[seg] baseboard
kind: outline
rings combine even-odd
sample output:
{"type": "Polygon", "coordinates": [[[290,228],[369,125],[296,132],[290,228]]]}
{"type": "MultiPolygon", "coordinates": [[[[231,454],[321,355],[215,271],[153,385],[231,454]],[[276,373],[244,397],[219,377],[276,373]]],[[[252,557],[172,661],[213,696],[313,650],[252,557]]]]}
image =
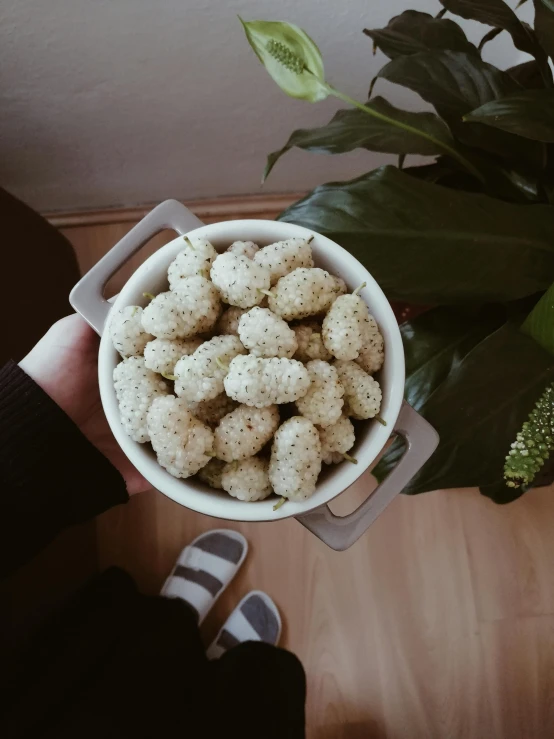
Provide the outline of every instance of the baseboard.
{"type": "MultiPolygon", "coordinates": [[[[287,193],[268,195],[248,195],[189,201],[183,201],[185,205],[206,223],[247,218],[258,219],[274,219],[279,213],[306,193],[287,193]]],[[[87,226],[140,221],[154,206],[154,204],[132,207],[118,207],[76,212],[57,212],[45,214],[47,219],[55,226],[60,228],[83,227],[87,226]]]]}

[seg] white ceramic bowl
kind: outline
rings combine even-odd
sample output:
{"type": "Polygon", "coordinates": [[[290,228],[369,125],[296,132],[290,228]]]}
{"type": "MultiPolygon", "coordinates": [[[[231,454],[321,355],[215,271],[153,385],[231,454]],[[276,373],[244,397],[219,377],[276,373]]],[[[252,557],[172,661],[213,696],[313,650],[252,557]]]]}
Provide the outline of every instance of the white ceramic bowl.
{"type": "MultiPolygon", "coordinates": [[[[378,376],[383,392],[381,416],[386,422],[386,427],[373,420],[358,423],[356,444],[352,452],[359,464],[344,462],[338,465],[324,466],[314,496],[302,502],[289,501],[277,511],[273,510],[275,497],[254,503],[240,501],[221,491],[216,491],[193,478],[183,480],[174,478],[159,465],[149,444],[138,444],[128,437],[121,426],[112,375],[120,357],[112,345],[108,332],[103,332],[99,353],[99,380],[102,403],[110,426],[123,451],[152,486],[183,506],[208,515],[230,520],[245,521],[271,521],[305,514],[324,505],[351,486],[367,469],[380,453],[395,427],[403,399],[405,372],[403,349],[398,325],[389,302],[378,285],[362,264],[337,244],[324,236],[293,224],[262,220],[237,220],[191,228],[190,222],[199,223],[190,213],[183,226],[175,225],[175,219],[154,218],[154,214],[165,206],[183,207],[173,201],[167,201],[154,211],[105,257],[74,289],[70,301],[100,333],[106,318],[106,303],[99,295],[108,277],[154,233],[169,225],[193,238],[204,237],[210,240],[219,251],[223,251],[235,240],[250,240],[262,245],[296,236],[315,236],[312,242],[315,264],[344,279],[351,291],[365,281],[361,295],[367,303],[379,326],[385,341],[385,362],[378,376]],[[101,317],[91,307],[91,293],[97,293],[103,305],[101,317]],[[155,223],[147,223],[150,216],[155,223]]],[[[183,246],[183,238],[179,236],[152,255],[138,268],[124,286],[113,305],[113,311],[132,304],[145,305],[144,292],[157,293],[167,289],[167,267],[183,246]]]]}

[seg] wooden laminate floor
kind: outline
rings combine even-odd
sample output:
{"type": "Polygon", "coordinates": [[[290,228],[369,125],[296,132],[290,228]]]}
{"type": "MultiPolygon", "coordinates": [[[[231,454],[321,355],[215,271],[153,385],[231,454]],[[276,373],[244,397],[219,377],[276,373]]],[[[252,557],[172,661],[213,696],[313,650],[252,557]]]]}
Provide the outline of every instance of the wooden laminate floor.
{"type": "MultiPolygon", "coordinates": [[[[229,524],[245,533],[252,547],[246,565],[205,625],[205,635],[208,640],[237,600],[251,588],[264,589],[275,599],[284,616],[283,644],[300,656],[308,675],[307,734],[312,739],[544,739],[554,736],[554,490],[543,487],[507,507],[498,507],[472,490],[437,492],[413,498],[399,496],[355,547],[344,553],[334,553],[294,521],[271,524],[229,524]]],[[[115,563],[128,569],[146,592],[156,593],[181,548],[197,534],[221,523],[180,507],[153,490],[100,517],[97,522],[98,556],[102,567],[115,563]]],[[[129,229],[132,223],[69,228],[65,232],[75,246],[83,270],[87,269],[129,229]]],[[[370,481],[366,478],[335,503],[335,510],[343,514],[363,496],[370,481]]],[[[143,255],[130,262],[110,286],[116,291],[143,255]]],[[[172,236],[163,233],[147,249],[152,250],[172,236]]],[[[279,696],[275,695],[275,711],[279,710],[279,696]]]]}

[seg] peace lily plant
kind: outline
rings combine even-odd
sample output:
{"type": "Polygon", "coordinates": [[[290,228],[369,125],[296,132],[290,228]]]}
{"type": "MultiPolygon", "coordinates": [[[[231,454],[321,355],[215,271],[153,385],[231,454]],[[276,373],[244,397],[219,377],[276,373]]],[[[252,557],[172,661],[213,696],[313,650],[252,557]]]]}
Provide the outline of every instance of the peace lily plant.
{"type": "MultiPolygon", "coordinates": [[[[281,214],[279,220],[297,223],[329,236],[357,257],[375,277],[390,298],[427,308],[400,326],[406,355],[406,400],[426,417],[441,434],[440,448],[403,492],[414,494],[436,489],[475,486],[496,502],[509,502],[531,487],[551,481],[548,459],[554,447],[554,183],[554,88],[550,58],[554,57],[554,0],[534,0],[535,28],[529,27],[503,0],[440,0],[442,8],[436,16],[409,10],[393,18],[385,28],[363,31],[389,59],[371,82],[368,101],[357,101],[327,82],[320,50],[304,31],[289,23],[241,20],[250,45],[274,81],[287,95],[314,103],[333,95],[348,105],[322,127],[294,131],[284,146],[268,156],[264,181],[282,155],[295,147],[318,153],[337,154],[362,149],[398,155],[398,166],[381,167],[352,180],[321,185],[281,214]],[[482,60],[482,46],[502,32],[509,33],[515,46],[528,54],[530,60],[504,71],[482,60]],[[434,107],[435,112],[402,111],[375,93],[382,79],[410,88],[434,107]],[[452,14],[490,26],[478,47],[470,42],[452,14]],[[404,168],[404,158],[411,153],[434,158],[428,164],[404,168]]],[[[374,471],[379,478],[386,476],[402,452],[402,441],[396,441],[374,471]]]]}

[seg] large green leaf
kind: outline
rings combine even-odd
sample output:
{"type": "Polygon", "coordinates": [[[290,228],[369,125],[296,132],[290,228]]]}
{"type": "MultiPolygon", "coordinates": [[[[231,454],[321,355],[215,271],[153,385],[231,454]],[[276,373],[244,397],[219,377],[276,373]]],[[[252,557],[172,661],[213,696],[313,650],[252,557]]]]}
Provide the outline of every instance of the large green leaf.
{"type": "MultiPolygon", "coordinates": [[[[415,410],[420,411],[433,393],[447,378],[451,372],[456,371],[464,358],[477,344],[502,325],[502,317],[497,310],[492,309],[471,314],[464,314],[447,307],[439,307],[428,311],[400,325],[405,357],[406,378],[404,396],[406,400],[415,410]]],[[[376,477],[381,480],[387,475],[396,464],[404,449],[404,442],[397,438],[374,470],[376,477]]]]}
{"type": "Polygon", "coordinates": [[[544,85],[539,68],[535,60],[531,60],[511,67],[506,70],[515,81],[525,89],[543,89],[544,85]]]}
{"type": "Polygon", "coordinates": [[[526,23],[522,22],[510,7],[502,0],[440,0],[443,7],[455,14],[467,19],[475,20],[487,25],[504,29],[511,35],[514,45],[519,49],[533,56],[539,64],[543,78],[547,84],[551,84],[552,76],[548,63],[547,57],[537,38],[535,32],[526,23]]]}
{"type": "Polygon", "coordinates": [[[464,116],[464,121],[481,123],[526,138],[544,142],[554,143],[554,88],[539,90],[526,90],[510,96],[487,103],[469,113],[464,116]]]}
{"type": "MultiPolygon", "coordinates": [[[[486,152],[474,150],[466,150],[465,156],[484,176],[484,181],[478,188],[464,187],[458,188],[470,191],[479,191],[508,202],[525,203],[546,202],[545,198],[541,196],[540,180],[543,172],[527,172],[528,167],[522,166],[519,161],[502,161],[486,152]]],[[[513,136],[489,127],[488,132],[494,135],[498,134],[513,137],[513,136]]],[[[544,149],[544,144],[515,137],[525,142],[544,149]]],[[[451,165],[460,169],[456,162],[452,160],[451,165]]],[[[479,124],[466,124],[473,126],[479,124]]],[[[542,161],[544,165],[544,157],[542,161]]]]}
{"type": "Polygon", "coordinates": [[[403,323],[400,327],[404,347],[406,367],[405,399],[414,409],[419,410],[450,373],[456,370],[465,356],[482,340],[502,324],[502,311],[492,310],[481,311],[476,315],[468,315],[448,307],[438,307],[424,313],[413,320],[403,323]]]}
{"type": "Polygon", "coordinates": [[[434,106],[438,113],[448,124],[456,139],[466,146],[483,149],[516,164],[523,163],[526,167],[536,170],[543,166],[543,144],[525,140],[506,132],[492,131],[487,127],[480,124],[463,124],[462,116],[490,101],[522,91],[521,87],[512,76],[472,55],[463,52],[441,51],[431,51],[395,58],[381,69],[378,76],[411,89],[434,106]]]}
{"type": "Polygon", "coordinates": [[[481,192],[481,186],[476,180],[445,157],[439,157],[431,164],[408,167],[404,167],[403,171],[413,177],[437,184],[441,184],[453,189],[458,189],[473,192],[481,192]]]}
{"type": "Polygon", "coordinates": [[[512,202],[524,203],[549,202],[542,190],[544,183],[538,177],[501,165],[491,157],[482,153],[478,155],[466,151],[465,156],[471,159],[479,170],[486,173],[486,185],[478,182],[454,161],[442,156],[431,164],[404,168],[403,171],[414,177],[455,189],[471,192],[477,192],[490,191],[495,193],[496,197],[512,202]]]}
{"type": "Polygon", "coordinates": [[[460,26],[452,20],[435,18],[429,14],[413,10],[407,10],[397,16],[393,17],[385,28],[379,29],[364,29],[364,33],[374,41],[374,47],[378,47],[385,55],[392,59],[400,55],[408,55],[427,50],[433,49],[463,51],[470,53],[477,53],[475,46],[469,42],[460,26]]]}
{"type": "Polygon", "coordinates": [[[445,143],[451,147],[455,144],[445,123],[433,113],[404,111],[397,108],[379,96],[365,104],[382,117],[372,117],[360,109],[341,110],[336,113],[328,124],[321,127],[294,131],[283,148],[269,155],[264,175],[265,179],[281,156],[294,147],[317,153],[339,154],[362,148],[383,153],[433,155],[441,154],[443,150],[441,143],[445,143]],[[391,125],[390,118],[402,125],[391,125]]]}
{"type": "Polygon", "coordinates": [[[511,76],[474,56],[463,52],[447,51],[436,51],[432,52],[422,52],[408,56],[400,56],[390,61],[379,71],[378,76],[397,84],[405,86],[417,93],[425,100],[434,105],[440,114],[457,118],[489,101],[508,95],[519,90],[519,86],[511,76]]]}
{"type": "Polygon", "coordinates": [[[281,220],[298,223],[332,238],[356,256],[373,274],[390,299],[427,304],[445,304],[507,301],[535,293],[548,287],[554,274],[554,208],[548,205],[524,206],[510,204],[482,195],[453,190],[414,178],[388,165],[352,181],[322,185],[278,216],[281,220]]]}
{"type": "Polygon", "coordinates": [[[548,55],[554,59],[554,2],[548,4],[542,0],[534,0],[535,12],[535,32],[542,46],[548,55]]]}
{"type": "MultiPolygon", "coordinates": [[[[476,345],[450,373],[419,410],[440,434],[440,443],[436,452],[402,492],[413,494],[439,489],[479,486],[485,494],[504,503],[522,492],[513,491],[505,495],[502,479],[504,459],[517,432],[546,384],[554,379],[554,360],[538,344],[521,332],[517,324],[507,323],[476,345]]],[[[378,471],[383,476],[389,465],[385,461],[378,471]]]]}
{"type": "Polygon", "coordinates": [[[523,331],[534,339],[546,350],[554,355],[554,284],[552,284],[535,306],[525,321],[522,327],[523,331]]]}

